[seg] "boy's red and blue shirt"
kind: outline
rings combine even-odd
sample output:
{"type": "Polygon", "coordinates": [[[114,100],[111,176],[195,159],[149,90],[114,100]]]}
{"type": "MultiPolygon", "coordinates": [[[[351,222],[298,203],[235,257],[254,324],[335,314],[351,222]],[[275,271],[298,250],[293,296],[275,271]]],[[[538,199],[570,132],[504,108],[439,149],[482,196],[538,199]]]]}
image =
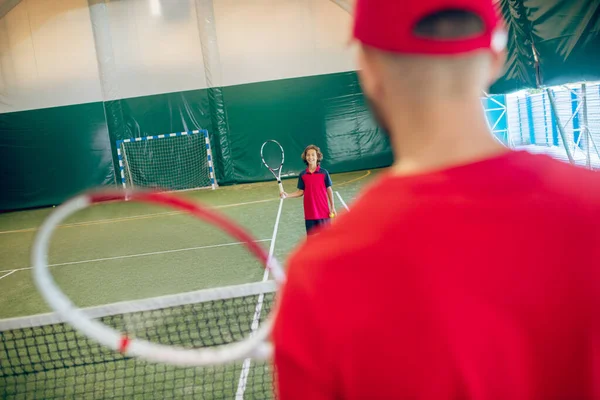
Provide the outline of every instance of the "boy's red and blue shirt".
{"type": "Polygon", "coordinates": [[[332,181],[328,171],[318,166],[316,170],[311,173],[308,168],[300,173],[297,188],[304,191],[304,212],[306,220],[316,220],[329,218],[329,208],[327,194],[327,189],[332,185],[332,181]]]}

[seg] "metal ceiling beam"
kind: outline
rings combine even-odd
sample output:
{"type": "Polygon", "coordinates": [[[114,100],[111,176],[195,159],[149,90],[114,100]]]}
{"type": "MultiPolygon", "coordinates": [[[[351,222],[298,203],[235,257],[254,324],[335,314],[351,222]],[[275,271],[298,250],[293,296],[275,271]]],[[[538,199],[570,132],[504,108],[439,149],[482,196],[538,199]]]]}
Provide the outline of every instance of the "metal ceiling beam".
{"type": "Polygon", "coordinates": [[[353,1],[351,0],[330,0],[334,3],[350,14],[352,14],[353,10],[353,1]]]}
{"type": "Polygon", "coordinates": [[[4,1],[0,1],[0,18],[4,17],[9,12],[17,5],[22,1],[20,0],[2,0],[4,1]]]}

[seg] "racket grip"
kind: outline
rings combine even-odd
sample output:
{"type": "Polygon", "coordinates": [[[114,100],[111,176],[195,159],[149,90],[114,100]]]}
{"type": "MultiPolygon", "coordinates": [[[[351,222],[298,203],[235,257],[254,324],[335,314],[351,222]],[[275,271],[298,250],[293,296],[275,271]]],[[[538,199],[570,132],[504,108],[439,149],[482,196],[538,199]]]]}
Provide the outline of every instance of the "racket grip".
{"type": "Polygon", "coordinates": [[[284,193],[284,189],[282,184],[280,180],[278,183],[280,194],[283,194],[284,193]]]}

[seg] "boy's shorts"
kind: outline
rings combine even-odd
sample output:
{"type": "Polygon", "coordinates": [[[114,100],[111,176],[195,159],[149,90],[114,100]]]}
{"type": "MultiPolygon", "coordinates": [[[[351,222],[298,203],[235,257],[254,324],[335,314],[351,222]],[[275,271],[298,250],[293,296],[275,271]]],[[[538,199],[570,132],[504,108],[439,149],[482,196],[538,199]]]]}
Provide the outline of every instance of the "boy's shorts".
{"type": "Polygon", "coordinates": [[[322,226],[329,224],[330,220],[328,217],[327,219],[307,220],[305,220],[306,229],[307,235],[308,235],[312,234],[314,229],[319,227],[322,226]]]}

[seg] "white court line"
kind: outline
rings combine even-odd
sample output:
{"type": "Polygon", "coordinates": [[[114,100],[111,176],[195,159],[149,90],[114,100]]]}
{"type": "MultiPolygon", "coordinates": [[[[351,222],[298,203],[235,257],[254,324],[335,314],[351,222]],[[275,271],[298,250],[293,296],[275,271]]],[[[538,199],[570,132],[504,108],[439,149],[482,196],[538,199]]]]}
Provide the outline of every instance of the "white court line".
{"type": "MultiPolygon", "coordinates": [[[[64,228],[92,226],[102,224],[106,224],[115,222],[132,221],[136,220],[149,219],[157,217],[169,216],[185,214],[185,211],[170,211],[164,212],[146,214],[142,214],[130,216],[103,219],[86,221],[58,225],[58,228],[64,228]]],[[[278,199],[267,199],[265,200],[261,200],[239,203],[228,204],[215,206],[210,206],[211,209],[220,209],[237,207],[241,206],[259,204],[274,201],[278,199]]],[[[25,228],[16,230],[0,231],[0,234],[35,232],[39,228],[25,228]]]]}
{"type": "MultiPolygon", "coordinates": [[[[186,213],[182,211],[172,211],[168,212],[163,212],[147,214],[143,214],[125,217],[121,217],[93,220],[60,225],[58,227],[62,228],[84,226],[91,226],[99,224],[145,219],[157,217],[176,215],[186,213]]],[[[270,198],[268,199],[220,205],[214,206],[210,206],[209,208],[219,209],[236,207],[271,202],[276,201],[276,198],[270,198]]],[[[23,228],[23,229],[0,231],[0,235],[5,234],[20,233],[35,232],[39,228],[23,228]]],[[[371,173],[370,169],[365,174],[351,180],[339,183],[336,183],[336,187],[352,183],[368,177],[371,173]]],[[[272,184],[269,182],[265,182],[265,184],[272,184]]]]}
{"type": "MultiPolygon", "coordinates": [[[[246,387],[251,362],[251,358],[246,358],[243,363],[236,393],[236,400],[243,400],[246,387]]],[[[267,265],[269,265],[273,256],[281,213],[284,199],[280,199],[279,206],[272,237],[267,261],[267,265]]],[[[260,293],[255,310],[251,327],[251,332],[257,331],[263,304],[264,294],[260,293]]],[[[263,282],[267,280],[269,276],[269,271],[266,267],[263,277],[263,282]]]]}
{"type": "MultiPolygon", "coordinates": [[[[57,226],[60,228],[66,228],[84,226],[91,226],[108,223],[137,220],[142,219],[148,219],[158,217],[177,215],[186,213],[182,211],[171,211],[169,212],[164,212],[136,215],[132,216],[111,218],[78,222],[74,223],[64,224],[57,226]]],[[[278,200],[275,198],[271,198],[269,199],[259,200],[253,201],[211,206],[208,208],[220,209],[237,207],[241,206],[272,202],[278,200]]],[[[23,228],[23,229],[0,231],[0,235],[5,234],[22,233],[35,232],[39,228],[23,228]]],[[[367,177],[372,173],[369,169],[365,174],[351,180],[339,183],[335,183],[337,187],[358,181],[367,177]]]]}
{"type": "MultiPolygon", "coordinates": [[[[13,270],[4,275],[0,276],[0,280],[12,274],[18,270],[13,270]]],[[[1,272],[8,272],[6,271],[0,271],[1,272]]]]}
{"type": "MultiPolygon", "coordinates": [[[[106,261],[139,257],[172,253],[197,250],[239,245],[243,244],[243,242],[232,242],[234,243],[229,243],[214,245],[194,247],[178,249],[153,252],[119,256],[95,259],[77,261],[53,264],[47,265],[50,267],[63,266],[106,261]]],[[[12,271],[13,272],[27,270],[31,270],[33,267],[28,267],[24,268],[21,268],[9,270],[2,270],[0,273],[12,271]]],[[[272,240],[270,239],[264,239],[258,240],[255,242],[264,242],[272,240]]]]}
{"type": "Polygon", "coordinates": [[[339,192],[337,191],[336,190],[336,194],[344,207],[347,210],[345,211],[350,211],[349,207],[347,205],[344,201],[339,192]]]}

